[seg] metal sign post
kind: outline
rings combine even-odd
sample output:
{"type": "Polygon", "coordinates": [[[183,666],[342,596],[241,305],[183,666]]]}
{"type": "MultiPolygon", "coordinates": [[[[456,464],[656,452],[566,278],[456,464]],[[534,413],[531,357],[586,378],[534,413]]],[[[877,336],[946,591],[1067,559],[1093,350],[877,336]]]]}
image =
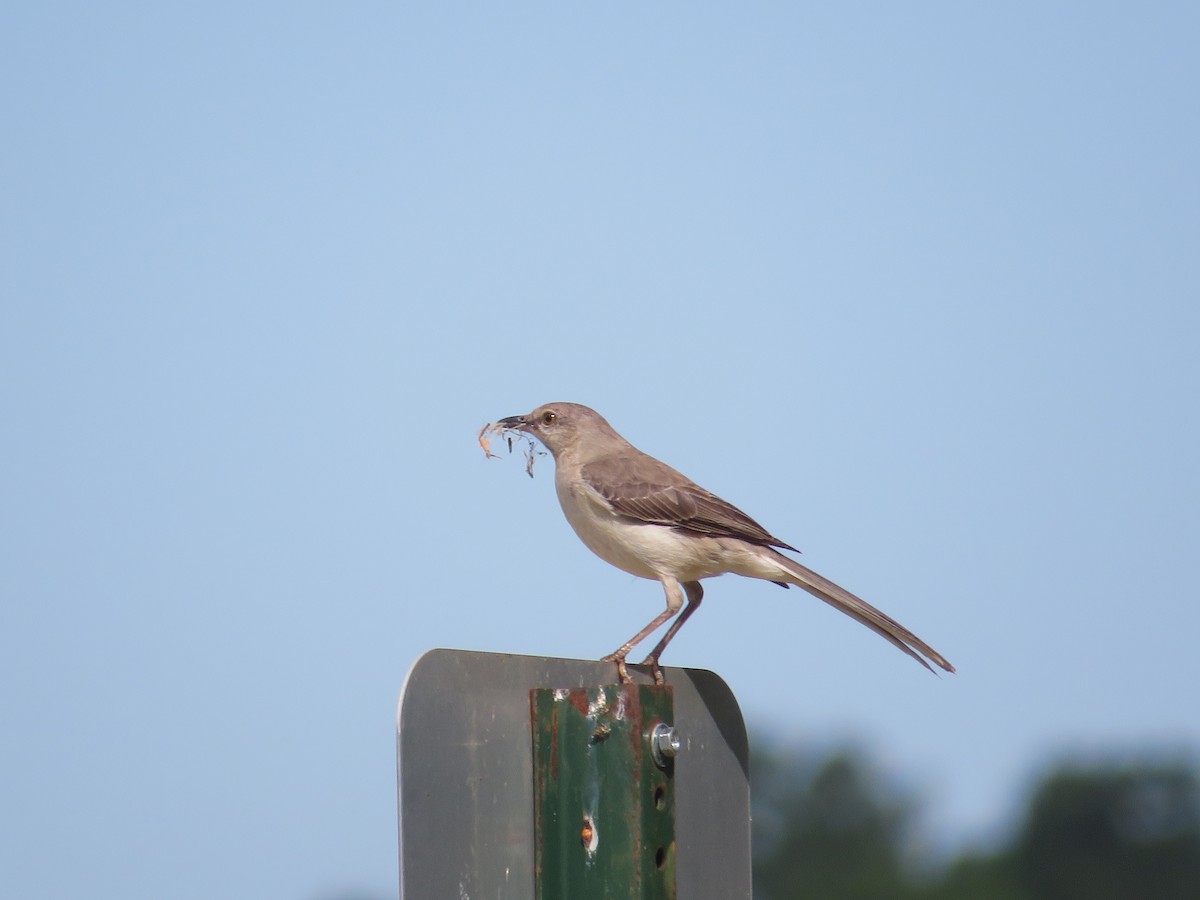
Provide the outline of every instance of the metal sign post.
{"type": "Polygon", "coordinates": [[[674,734],[671,686],[618,684],[576,689],[536,689],[531,692],[535,815],[535,879],[537,900],[602,900],[619,897],[631,900],[676,900],[674,757],[681,746],[674,734]]]}
{"type": "Polygon", "coordinates": [[[403,687],[397,718],[398,784],[401,897],[410,900],[487,898],[491,900],[582,900],[600,898],[751,900],[748,752],[744,723],[732,693],[716,674],[702,670],[666,668],[666,686],[655,686],[647,674],[631,666],[637,685],[617,685],[611,663],[433,649],[416,661],[403,687]]]}

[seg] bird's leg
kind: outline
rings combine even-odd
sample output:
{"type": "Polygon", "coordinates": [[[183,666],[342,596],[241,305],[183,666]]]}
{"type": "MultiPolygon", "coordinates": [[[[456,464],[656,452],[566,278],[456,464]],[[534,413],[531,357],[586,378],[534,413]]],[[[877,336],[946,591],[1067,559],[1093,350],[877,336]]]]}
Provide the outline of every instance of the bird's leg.
{"type": "MultiPolygon", "coordinates": [[[[679,581],[665,577],[660,579],[666,592],[667,608],[634,636],[614,652],[602,658],[602,661],[616,662],[621,683],[631,683],[632,679],[628,674],[625,661],[627,656],[635,646],[672,617],[677,614],[684,604],[683,593],[679,581]]],[[[655,665],[655,682],[661,684],[661,671],[657,671],[657,657],[666,643],[666,638],[651,655],[655,665]]],[[[698,600],[692,599],[692,589],[688,587],[689,604],[685,613],[685,617],[694,606],[698,604],[698,600]]],[[[697,592],[702,593],[698,582],[692,582],[688,585],[694,585],[697,592]]],[[[667,639],[677,630],[678,623],[668,632],[667,639]]]]}
{"type": "Polygon", "coordinates": [[[659,658],[667,645],[687,620],[701,604],[703,596],[703,588],[697,580],[683,584],[688,598],[688,602],[682,613],[672,624],[664,636],[643,662],[643,665],[650,665],[654,674],[656,683],[661,685],[664,681],[659,663],[659,658]]]}

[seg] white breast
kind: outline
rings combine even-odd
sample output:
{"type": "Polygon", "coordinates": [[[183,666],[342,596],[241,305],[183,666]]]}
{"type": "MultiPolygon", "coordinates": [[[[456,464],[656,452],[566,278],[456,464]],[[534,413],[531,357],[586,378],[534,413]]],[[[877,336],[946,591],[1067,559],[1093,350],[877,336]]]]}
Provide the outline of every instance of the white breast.
{"type": "MultiPolygon", "coordinates": [[[[556,479],[556,488],[565,516],[583,543],[603,560],[635,576],[651,579],[669,576],[686,582],[742,569],[739,550],[753,551],[741,541],[681,534],[669,526],[635,523],[613,514],[605,501],[582,484],[564,484],[556,479]]],[[[764,577],[756,572],[753,577],[764,577]]],[[[757,555],[750,551],[748,557],[757,555]]]]}

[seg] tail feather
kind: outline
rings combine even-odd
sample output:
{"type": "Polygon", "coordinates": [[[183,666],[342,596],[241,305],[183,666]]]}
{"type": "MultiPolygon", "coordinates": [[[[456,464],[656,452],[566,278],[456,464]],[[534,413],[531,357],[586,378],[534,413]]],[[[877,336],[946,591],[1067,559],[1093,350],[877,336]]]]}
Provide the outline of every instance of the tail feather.
{"type": "Polygon", "coordinates": [[[787,580],[805,590],[869,628],[919,662],[929,670],[934,671],[927,660],[931,661],[944,670],[952,673],[956,670],[944,657],[910,631],[878,609],[815,572],[778,552],[772,551],[773,555],[792,577],[787,580]]]}

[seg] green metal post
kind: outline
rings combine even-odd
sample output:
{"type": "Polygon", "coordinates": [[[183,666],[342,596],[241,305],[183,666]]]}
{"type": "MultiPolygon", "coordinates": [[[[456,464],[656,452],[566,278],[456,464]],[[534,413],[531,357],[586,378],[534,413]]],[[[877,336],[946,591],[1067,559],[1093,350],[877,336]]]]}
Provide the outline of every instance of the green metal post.
{"type": "Polygon", "coordinates": [[[673,719],[673,696],[671,686],[622,684],[570,689],[535,689],[531,691],[535,809],[535,883],[537,900],[673,900],[676,896],[675,859],[675,820],[673,719]]]}

